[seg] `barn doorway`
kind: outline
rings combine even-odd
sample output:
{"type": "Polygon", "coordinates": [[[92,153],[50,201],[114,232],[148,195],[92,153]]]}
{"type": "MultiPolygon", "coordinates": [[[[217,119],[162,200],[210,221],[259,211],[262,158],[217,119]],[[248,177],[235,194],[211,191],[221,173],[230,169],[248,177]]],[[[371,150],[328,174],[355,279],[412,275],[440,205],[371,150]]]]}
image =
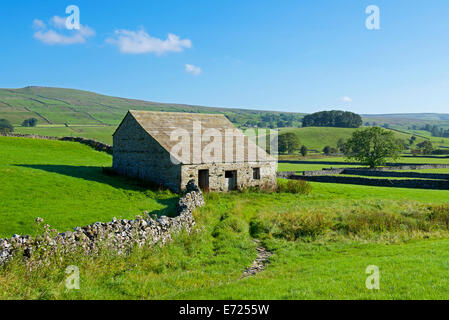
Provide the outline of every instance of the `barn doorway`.
{"type": "Polygon", "coordinates": [[[199,170],[199,175],[198,173],[199,181],[199,188],[204,191],[209,191],[209,170],[199,170]]]}
{"type": "Polygon", "coordinates": [[[237,188],[237,171],[226,171],[225,174],[226,184],[228,188],[228,191],[236,190],[237,188]]]}

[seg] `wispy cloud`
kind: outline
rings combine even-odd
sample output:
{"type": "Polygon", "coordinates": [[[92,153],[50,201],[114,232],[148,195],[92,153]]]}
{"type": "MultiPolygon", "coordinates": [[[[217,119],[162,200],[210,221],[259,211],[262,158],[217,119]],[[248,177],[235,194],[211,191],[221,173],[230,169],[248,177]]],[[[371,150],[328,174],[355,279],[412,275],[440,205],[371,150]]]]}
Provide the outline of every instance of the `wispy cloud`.
{"type": "Polygon", "coordinates": [[[38,29],[42,29],[46,27],[46,25],[42,20],[38,19],[34,19],[33,23],[33,27],[38,29]]]}
{"type": "Polygon", "coordinates": [[[185,71],[194,75],[198,75],[202,73],[202,69],[201,68],[190,64],[186,64],[185,67],[185,71]]]}
{"type": "Polygon", "coordinates": [[[124,30],[115,30],[115,36],[105,39],[107,43],[113,44],[118,46],[120,52],[128,54],[137,54],[154,53],[160,55],[169,52],[181,52],[186,48],[192,48],[192,42],[188,39],[182,39],[178,36],[173,34],[168,34],[167,39],[163,40],[158,38],[152,37],[146,32],[143,30],[136,31],[124,30]]]}
{"type": "Polygon", "coordinates": [[[66,27],[66,18],[64,18],[59,16],[55,16],[51,18],[50,23],[55,27],[59,29],[67,28],[66,27]]]}
{"type": "Polygon", "coordinates": [[[351,97],[345,96],[343,97],[338,99],[338,101],[345,102],[345,103],[349,103],[353,101],[351,97]]]}
{"type": "Polygon", "coordinates": [[[85,43],[87,39],[95,35],[95,31],[91,28],[87,26],[81,25],[78,30],[67,30],[65,23],[66,19],[58,16],[53,16],[55,17],[51,18],[49,24],[54,28],[47,28],[47,26],[42,20],[34,19],[33,26],[38,29],[34,34],[34,38],[46,44],[51,45],[65,45],[80,44],[85,43]]]}

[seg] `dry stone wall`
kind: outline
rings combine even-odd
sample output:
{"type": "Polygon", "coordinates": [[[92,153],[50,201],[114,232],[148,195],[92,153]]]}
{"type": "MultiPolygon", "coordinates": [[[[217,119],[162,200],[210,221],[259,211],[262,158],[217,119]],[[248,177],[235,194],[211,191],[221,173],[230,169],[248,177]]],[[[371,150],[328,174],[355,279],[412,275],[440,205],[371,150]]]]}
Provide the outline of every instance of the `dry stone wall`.
{"type": "Polygon", "coordinates": [[[347,184],[351,184],[373,186],[386,187],[409,188],[427,189],[444,190],[449,190],[449,181],[443,180],[435,180],[405,179],[401,180],[389,179],[381,179],[356,177],[338,176],[328,176],[294,176],[289,179],[301,179],[307,181],[319,182],[326,183],[347,184]]]}
{"type": "Polygon", "coordinates": [[[111,222],[104,223],[98,222],[88,226],[75,228],[74,231],[60,233],[53,236],[47,225],[45,229],[49,231],[39,237],[22,236],[16,235],[10,238],[0,239],[0,266],[8,261],[19,253],[23,253],[24,258],[29,258],[36,252],[40,252],[42,248],[48,253],[56,252],[63,253],[72,252],[78,249],[89,254],[96,254],[100,248],[106,248],[112,250],[118,254],[123,254],[135,246],[153,245],[157,243],[163,244],[171,240],[172,234],[177,233],[184,229],[190,231],[195,224],[193,210],[205,204],[203,194],[191,180],[187,185],[185,195],[181,197],[177,205],[177,216],[173,218],[163,216],[155,220],[149,217],[132,220],[118,220],[114,218],[111,222]]]}
{"type": "Polygon", "coordinates": [[[36,139],[51,140],[68,141],[81,143],[86,145],[98,151],[107,152],[105,153],[112,154],[114,149],[110,145],[91,139],[84,138],[80,137],[60,137],[46,136],[30,134],[19,134],[10,133],[6,134],[0,134],[0,136],[12,137],[27,138],[36,139]]]}

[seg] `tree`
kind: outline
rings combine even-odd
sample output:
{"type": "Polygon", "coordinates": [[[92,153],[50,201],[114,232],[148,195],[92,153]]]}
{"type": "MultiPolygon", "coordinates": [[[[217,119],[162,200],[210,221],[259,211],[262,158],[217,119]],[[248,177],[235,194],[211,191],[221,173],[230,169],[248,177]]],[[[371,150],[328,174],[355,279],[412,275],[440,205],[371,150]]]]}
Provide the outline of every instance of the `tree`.
{"type": "Polygon", "coordinates": [[[303,145],[300,150],[301,155],[304,157],[308,154],[308,148],[304,145],[303,145]]]}
{"type": "Polygon", "coordinates": [[[335,110],[331,111],[326,111],[318,112],[313,114],[307,115],[303,118],[303,127],[309,127],[313,126],[318,127],[332,127],[355,128],[359,128],[363,123],[361,116],[357,114],[350,112],[338,111],[335,110]]]}
{"type": "Polygon", "coordinates": [[[417,136],[412,136],[409,141],[409,144],[412,145],[414,144],[417,138],[415,137],[417,136]]]}
{"type": "Polygon", "coordinates": [[[328,146],[326,146],[323,150],[323,151],[325,155],[329,155],[338,153],[338,150],[335,148],[328,146]]]}
{"type": "Polygon", "coordinates": [[[25,120],[24,120],[22,124],[22,126],[27,127],[35,127],[37,124],[38,120],[35,118],[30,118],[25,120]]]}
{"type": "Polygon", "coordinates": [[[341,138],[340,138],[337,143],[337,147],[338,149],[341,153],[345,153],[346,147],[346,142],[341,138]]]}
{"type": "Polygon", "coordinates": [[[10,133],[14,131],[14,127],[11,124],[7,119],[0,119],[0,133],[7,134],[5,133],[10,133]]]}
{"type": "Polygon", "coordinates": [[[295,151],[299,149],[300,142],[299,139],[296,134],[289,132],[279,135],[278,140],[278,144],[279,152],[282,153],[286,153],[291,154],[295,152],[295,151]]]}
{"type": "Polygon", "coordinates": [[[409,145],[406,140],[402,139],[397,139],[397,144],[401,145],[402,150],[407,150],[409,147],[409,145]]]}
{"type": "Polygon", "coordinates": [[[426,140],[422,142],[418,144],[417,143],[418,150],[423,154],[431,154],[433,151],[433,146],[431,142],[432,141],[426,140]]]}
{"type": "Polygon", "coordinates": [[[349,159],[353,159],[359,161],[363,164],[367,165],[372,168],[386,164],[388,159],[396,160],[400,155],[403,147],[398,143],[392,131],[385,130],[379,127],[372,127],[370,128],[358,130],[353,133],[351,138],[347,141],[346,145],[345,156],[349,159]]]}

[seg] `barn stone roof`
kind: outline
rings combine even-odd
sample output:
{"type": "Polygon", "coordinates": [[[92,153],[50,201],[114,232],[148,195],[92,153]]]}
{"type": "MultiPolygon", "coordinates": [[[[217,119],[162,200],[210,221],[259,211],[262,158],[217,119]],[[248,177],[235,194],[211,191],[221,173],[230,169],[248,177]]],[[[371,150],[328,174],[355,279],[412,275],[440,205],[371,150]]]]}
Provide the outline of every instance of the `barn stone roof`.
{"type": "Polygon", "coordinates": [[[163,148],[169,152],[180,162],[184,164],[193,164],[219,162],[239,162],[256,161],[260,162],[273,161],[277,160],[268,154],[261,148],[233,125],[223,114],[213,114],[170,112],[142,111],[130,110],[127,115],[132,116],[142,128],[156,140],[163,148]],[[178,154],[172,153],[173,149],[181,140],[175,140],[171,136],[176,130],[188,133],[190,140],[190,153],[188,157],[182,157],[178,154]],[[205,159],[198,158],[199,150],[204,150],[215,138],[206,139],[205,135],[214,136],[219,133],[221,137],[221,157],[219,151],[210,153],[212,156],[210,160],[206,155],[205,159]],[[219,161],[214,156],[219,157],[223,160],[219,161]],[[231,139],[234,142],[229,147],[231,139]],[[201,135],[199,135],[199,128],[201,128],[201,135]],[[230,139],[232,134],[236,138],[230,139]],[[194,140],[197,142],[194,147],[194,140]],[[198,128],[194,130],[194,125],[198,128]],[[201,140],[201,144],[197,143],[201,140]]]}

